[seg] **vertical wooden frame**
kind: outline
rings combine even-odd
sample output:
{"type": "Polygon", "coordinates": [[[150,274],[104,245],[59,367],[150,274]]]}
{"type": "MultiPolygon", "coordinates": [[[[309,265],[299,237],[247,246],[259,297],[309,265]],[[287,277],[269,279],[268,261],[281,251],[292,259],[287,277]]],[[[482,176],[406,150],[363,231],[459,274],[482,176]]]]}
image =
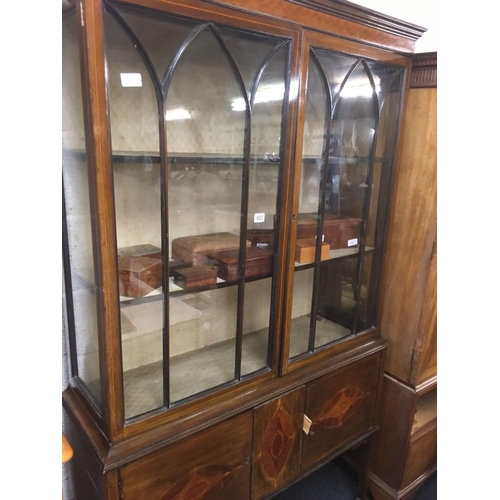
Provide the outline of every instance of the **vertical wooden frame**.
{"type": "Polygon", "coordinates": [[[105,430],[111,442],[122,437],[124,420],[121,351],[119,325],[116,236],[112,168],[107,99],[107,85],[105,69],[103,7],[103,0],[82,0],[77,4],[81,21],[84,70],[81,77],[84,82],[84,107],[85,127],[88,132],[87,141],[87,154],[89,161],[93,241],[96,276],[96,293],[98,301],[98,322],[101,395],[103,409],[105,430]]]}

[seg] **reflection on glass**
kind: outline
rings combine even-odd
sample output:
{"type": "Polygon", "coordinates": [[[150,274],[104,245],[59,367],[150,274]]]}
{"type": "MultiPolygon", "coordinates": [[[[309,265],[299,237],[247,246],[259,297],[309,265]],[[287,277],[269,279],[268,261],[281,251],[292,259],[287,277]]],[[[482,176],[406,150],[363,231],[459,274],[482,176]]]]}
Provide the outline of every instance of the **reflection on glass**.
{"type": "Polygon", "coordinates": [[[161,242],[161,188],[159,154],[159,137],[157,100],[153,84],[145,65],[125,32],[110,14],[105,13],[106,54],[109,94],[109,105],[113,164],[120,303],[120,316],[124,386],[125,417],[129,418],[162,406],[163,402],[163,377],[153,375],[158,366],[162,367],[163,361],[162,339],[163,333],[163,312],[161,242]],[[123,75],[140,75],[131,81],[124,80],[123,75]],[[158,300],[152,301],[147,300],[152,296],[158,300]]]}
{"type": "Polygon", "coordinates": [[[62,155],[64,191],[69,262],[66,262],[66,279],[71,281],[71,289],[66,289],[66,304],[73,309],[68,311],[68,326],[70,338],[76,352],[77,375],[85,384],[96,401],[100,403],[100,376],[95,285],[92,242],[87,160],[85,150],[85,139],[81,82],[77,16],[73,14],[62,22],[62,145],[63,151],[62,155]]]}

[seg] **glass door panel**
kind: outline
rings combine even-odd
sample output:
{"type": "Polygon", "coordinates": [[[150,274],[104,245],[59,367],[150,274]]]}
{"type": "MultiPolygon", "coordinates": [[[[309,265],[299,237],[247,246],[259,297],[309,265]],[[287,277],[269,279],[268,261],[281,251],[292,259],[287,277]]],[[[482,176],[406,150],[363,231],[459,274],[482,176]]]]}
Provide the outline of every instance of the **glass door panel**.
{"type": "Polygon", "coordinates": [[[377,287],[384,234],[384,221],[387,214],[387,200],[393,160],[404,68],[344,55],[320,48],[310,48],[300,186],[298,194],[298,213],[295,254],[295,266],[289,358],[295,357],[364,330],[373,325],[377,287]]]}
{"type": "Polygon", "coordinates": [[[126,419],[162,407],[170,407],[270,367],[272,339],[274,270],[277,238],[279,181],[282,173],[281,148],[289,43],[279,38],[157,13],[153,14],[121,6],[107,8],[106,33],[110,115],[112,135],[119,263],[128,263],[127,276],[135,284],[124,288],[125,273],[120,274],[122,311],[121,324],[126,419]]]}

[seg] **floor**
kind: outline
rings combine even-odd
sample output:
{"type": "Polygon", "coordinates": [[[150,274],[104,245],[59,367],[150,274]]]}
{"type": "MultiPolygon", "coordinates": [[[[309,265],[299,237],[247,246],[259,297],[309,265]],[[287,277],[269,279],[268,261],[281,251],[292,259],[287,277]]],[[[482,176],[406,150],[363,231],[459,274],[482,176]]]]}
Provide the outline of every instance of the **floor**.
{"type": "MultiPolygon", "coordinates": [[[[281,493],[273,497],[273,500],[355,500],[357,491],[357,480],[356,473],[340,459],[336,459],[289,488],[281,493]]],[[[437,471],[420,487],[415,497],[411,500],[437,500],[437,471]]]]}

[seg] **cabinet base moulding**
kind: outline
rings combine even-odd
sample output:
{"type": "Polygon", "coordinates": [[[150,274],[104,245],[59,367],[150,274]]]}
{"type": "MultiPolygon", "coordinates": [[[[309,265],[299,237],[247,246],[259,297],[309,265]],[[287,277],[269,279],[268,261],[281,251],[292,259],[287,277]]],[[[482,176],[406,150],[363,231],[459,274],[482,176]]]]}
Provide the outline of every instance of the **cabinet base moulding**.
{"type": "Polygon", "coordinates": [[[429,477],[437,470],[437,465],[431,469],[427,471],[403,489],[397,490],[388,485],[378,477],[371,473],[368,474],[369,487],[374,500],[412,500],[416,494],[418,490],[429,477]]]}

